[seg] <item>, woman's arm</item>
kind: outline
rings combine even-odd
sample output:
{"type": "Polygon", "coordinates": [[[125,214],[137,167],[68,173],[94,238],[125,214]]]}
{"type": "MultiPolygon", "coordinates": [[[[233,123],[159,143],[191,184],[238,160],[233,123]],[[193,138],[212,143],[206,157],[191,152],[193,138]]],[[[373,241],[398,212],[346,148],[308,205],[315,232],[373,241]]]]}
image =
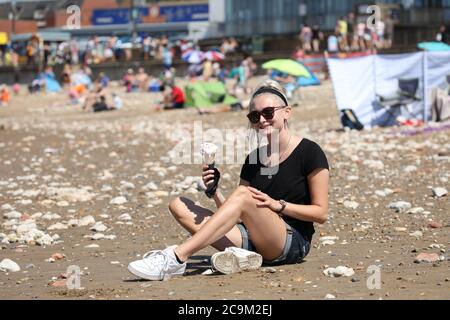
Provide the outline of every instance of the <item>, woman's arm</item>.
{"type": "MultiPolygon", "coordinates": [[[[327,220],[328,214],[328,194],[329,172],[327,169],[315,169],[308,177],[308,181],[311,199],[311,205],[300,205],[289,203],[288,202],[281,215],[292,217],[292,218],[308,222],[315,222],[323,225],[327,220]]],[[[267,207],[271,209],[275,212],[279,211],[282,207],[278,200],[274,200],[267,195],[253,188],[249,187],[249,190],[252,192],[255,199],[259,200],[258,207],[267,207]]]]}
{"type": "MultiPolygon", "coordinates": [[[[310,222],[315,222],[323,225],[327,220],[328,216],[328,193],[329,171],[325,169],[317,169],[308,176],[308,183],[310,191],[311,201],[311,205],[299,205],[288,203],[282,214],[299,220],[310,222]]],[[[277,207],[280,208],[281,204],[277,207]]]]}
{"type": "Polygon", "coordinates": [[[226,199],[225,198],[222,194],[220,190],[217,190],[215,195],[214,196],[214,200],[218,209],[222,206],[226,199]]]}
{"type": "MultiPolygon", "coordinates": [[[[220,191],[221,190],[217,190],[215,196],[214,195],[214,200],[216,204],[217,208],[220,208],[226,200],[226,199],[220,191]]],[[[239,185],[242,186],[249,186],[250,184],[250,183],[246,181],[241,179],[239,185]]]]}

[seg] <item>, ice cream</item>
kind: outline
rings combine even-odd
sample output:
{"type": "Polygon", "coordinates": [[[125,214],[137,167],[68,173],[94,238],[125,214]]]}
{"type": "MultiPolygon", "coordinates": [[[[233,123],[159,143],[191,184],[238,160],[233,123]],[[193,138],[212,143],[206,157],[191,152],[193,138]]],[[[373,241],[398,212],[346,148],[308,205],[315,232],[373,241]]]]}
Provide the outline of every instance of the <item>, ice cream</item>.
{"type": "Polygon", "coordinates": [[[218,150],[217,146],[211,143],[204,143],[201,145],[201,149],[200,151],[202,155],[202,159],[203,163],[208,165],[211,168],[213,168],[215,163],[215,156],[218,150]]]}
{"type": "Polygon", "coordinates": [[[220,174],[219,170],[215,166],[215,157],[218,150],[217,146],[211,143],[202,143],[200,150],[202,157],[203,163],[208,165],[209,170],[214,170],[214,180],[207,187],[205,193],[209,198],[213,198],[216,193],[218,187],[218,183],[220,178],[220,174]]]}

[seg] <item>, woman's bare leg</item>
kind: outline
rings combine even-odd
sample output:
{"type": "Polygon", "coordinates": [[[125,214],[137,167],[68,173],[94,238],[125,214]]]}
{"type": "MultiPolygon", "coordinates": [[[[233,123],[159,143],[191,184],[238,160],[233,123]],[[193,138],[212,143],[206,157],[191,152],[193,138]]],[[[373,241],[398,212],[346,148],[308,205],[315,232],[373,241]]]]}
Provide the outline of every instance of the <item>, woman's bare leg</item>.
{"type": "MultiPolygon", "coordinates": [[[[174,200],[169,204],[169,210],[180,225],[193,235],[199,231],[206,223],[210,219],[214,212],[201,206],[186,198],[181,197],[174,200]]],[[[238,247],[242,247],[242,237],[238,227],[233,227],[226,235],[211,245],[219,251],[222,251],[231,246],[238,247]]]]}
{"type": "Polygon", "coordinates": [[[249,231],[253,243],[261,255],[267,260],[273,260],[279,257],[282,253],[284,249],[286,238],[286,229],[284,221],[275,213],[271,210],[267,208],[259,208],[256,206],[257,200],[253,199],[251,193],[247,187],[239,186],[235,191],[220,208],[191,238],[176,248],[175,252],[180,259],[186,261],[192,255],[198,251],[216,242],[233,229],[240,219],[242,220],[249,231]]]}

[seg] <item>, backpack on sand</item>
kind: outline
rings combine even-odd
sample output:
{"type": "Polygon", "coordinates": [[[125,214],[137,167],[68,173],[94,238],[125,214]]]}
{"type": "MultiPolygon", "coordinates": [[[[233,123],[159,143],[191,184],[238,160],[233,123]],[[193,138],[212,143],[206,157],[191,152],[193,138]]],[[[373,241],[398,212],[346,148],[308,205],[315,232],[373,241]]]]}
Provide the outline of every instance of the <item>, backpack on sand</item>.
{"type": "Polygon", "coordinates": [[[364,127],[358,119],[352,109],[343,109],[345,110],[341,110],[341,121],[343,126],[352,129],[358,130],[362,130],[364,127]]]}

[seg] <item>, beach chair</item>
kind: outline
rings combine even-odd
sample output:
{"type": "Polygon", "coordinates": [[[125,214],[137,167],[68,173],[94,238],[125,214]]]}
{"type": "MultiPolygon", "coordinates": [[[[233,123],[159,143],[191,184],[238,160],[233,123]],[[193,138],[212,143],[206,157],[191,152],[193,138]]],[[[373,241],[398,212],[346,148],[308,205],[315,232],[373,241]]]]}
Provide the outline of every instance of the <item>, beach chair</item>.
{"type": "MultiPolygon", "coordinates": [[[[409,108],[414,102],[421,101],[421,98],[417,97],[416,95],[419,85],[419,78],[414,78],[410,79],[398,79],[398,90],[394,95],[390,96],[377,95],[378,104],[385,108],[388,113],[393,117],[396,118],[394,110],[399,108],[401,113],[403,107],[410,117],[414,119],[415,115],[411,112],[409,108]]],[[[388,117],[387,121],[391,120],[388,117]]]]}
{"type": "Polygon", "coordinates": [[[447,87],[443,89],[437,88],[439,87],[432,88],[431,93],[431,117],[432,121],[436,122],[447,121],[450,119],[450,74],[446,76],[447,87]]]}

